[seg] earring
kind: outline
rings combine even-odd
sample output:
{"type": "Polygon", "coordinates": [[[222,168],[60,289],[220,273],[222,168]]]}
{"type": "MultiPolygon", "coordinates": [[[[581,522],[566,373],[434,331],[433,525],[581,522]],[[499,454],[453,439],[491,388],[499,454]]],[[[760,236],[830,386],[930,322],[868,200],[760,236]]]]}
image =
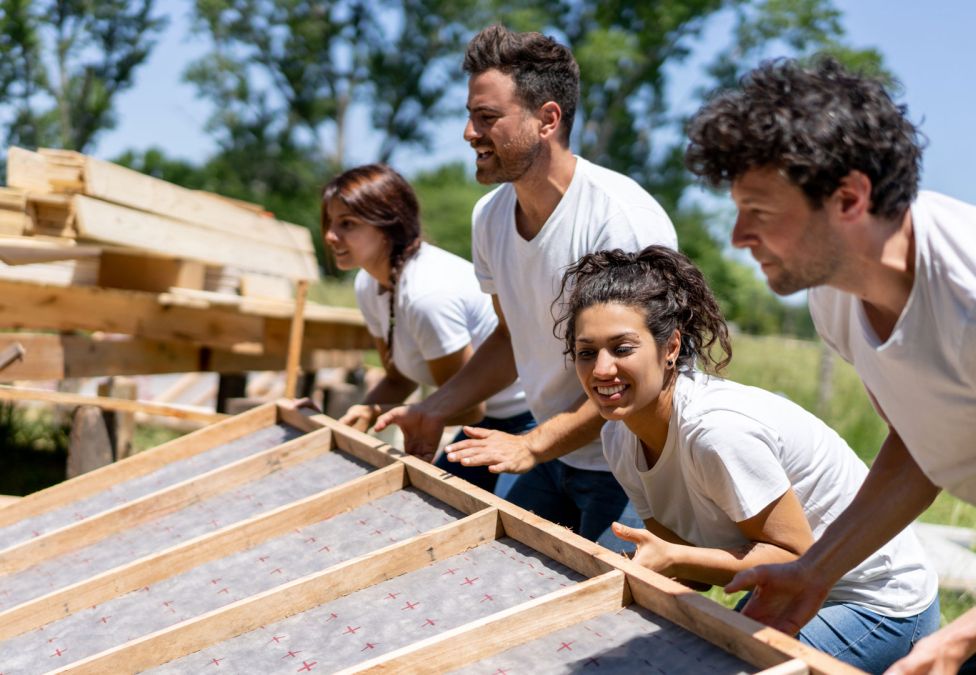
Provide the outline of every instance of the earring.
{"type": "Polygon", "coordinates": [[[670,368],[674,366],[674,360],[672,359],[668,359],[666,363],[667,367],[670,368]]]}

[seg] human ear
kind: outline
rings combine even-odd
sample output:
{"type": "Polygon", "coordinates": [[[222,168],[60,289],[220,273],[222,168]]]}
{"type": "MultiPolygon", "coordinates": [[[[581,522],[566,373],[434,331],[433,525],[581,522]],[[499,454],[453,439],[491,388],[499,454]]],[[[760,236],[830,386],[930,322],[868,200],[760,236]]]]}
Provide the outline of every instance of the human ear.
{"type": "Polygon", "coordinates": [[[676,328],[668,340],[666,349],[667,349],[665,357],[669,366],[676,363],[680,354],[681,342],[681,332],[676,328]]]}
{"type": "Polygon", "coordinates": [[[838,187],[832,196],[836,204],[837,214],[842,220],[853,221],[859,220],[870,212],[872,184],[870,178],[862,172],[854,170],[842,178],[838,187]]]}
{"type": "Polygon", "coordinates": [[[541,124],[539,133],[544,138],[551,136],[558,132],[562,116],[562,112],[559,104],[554,101],[548,101],[539,108],[538,114],[541,124]]]}

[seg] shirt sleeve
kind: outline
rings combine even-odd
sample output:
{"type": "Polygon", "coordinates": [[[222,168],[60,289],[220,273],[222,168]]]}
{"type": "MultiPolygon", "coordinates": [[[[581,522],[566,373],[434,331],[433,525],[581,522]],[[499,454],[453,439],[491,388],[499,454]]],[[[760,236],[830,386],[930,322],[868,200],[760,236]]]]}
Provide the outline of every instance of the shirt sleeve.
{"type": "Polygon", "coordinates": [[[786,492],[792,486],[774,448],[781,441],[775,432],[759,422],[745,415],[729,411],[715,411],[703,415],[696,428],[689,436],[696,488],[719,507],[732,521],[740,522],[755,516],[786,492]]]}
{"type": "Polygon", "coordinates": [[[388,304],[390,295],[378,296],[376,286],[371,284],[369,274],[363,270],[359,270],[354,280],[354,289],[358,306],[363,315],[367,329],[371,336],[386,340],[377,311],[377,306],[381,296],[388,304]]]}
{"type": "Polygon", "coordinates": [[[490,263],[489,248],[486,233],[487,220],[484,213],[485,201],[479,201],[474,208],[472,218],[472,260],[476,277],[483,292],[490,295],[496,295],[497,291],[490,263]]]}
{"type": "Polygon", "coordinates": [[[471,342],[463,298],[449,292],[427,293],[411,302],[408,320],[408,329],[419,347],[422,356],[427,362],[457,352],[471,342]]]}

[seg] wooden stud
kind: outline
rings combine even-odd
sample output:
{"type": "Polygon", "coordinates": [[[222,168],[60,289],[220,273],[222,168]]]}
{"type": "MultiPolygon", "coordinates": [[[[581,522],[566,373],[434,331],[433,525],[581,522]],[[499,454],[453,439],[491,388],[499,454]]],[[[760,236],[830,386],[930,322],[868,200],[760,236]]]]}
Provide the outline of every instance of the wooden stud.
{"type": "Polygon", "coordinates": [[[133,413],[141,412],[147,414],[199,421],[210,424],[224,419],[228,416],[207,411],[150,402],[95,396],[90,396],[36,389],[11,387],[6,385],[0,385],[0,401],[33,401],[72,406],[91,406],[106,410],[112,410],[133,413]]]}
{"type": "Polygon", "coordinates": [[[10,547],[0,551],[0,574],[14,573],[41,562],[98,542],[114,534],[164,516],[207,498],[217,495],[286,467],[300,463],[328,451],[331,430],[322,430],[293,440],[191,478],[140,498],[10,547]]]}
{"type": "Polygon", "coordinates": [[[444,632],[336,673],[347,675],[354,673],[424,673],[449,671],[594,617],[620,609],[630,603],[623,573],[614,570],[597,577],[444,632]]]}
{"type": "Polygon", "coordinates": [[[270,426],[276,423],[277,408],[272,402],[261,407],[173,440],[125,460],[34,493],[0,511],[0,527],[4,527],[20,520],[38,515],[86,498],[117,484],[148,474],[170,463],[186,459],[270,426]]]}
{"type": "Polygon", "coordinates": [[[253,547],[264,541],[335,516],[397,491],[406,485],[403,466],[393,465],[239,523],[232,524],[216,532],[206,534],[97,575],[0,613],[0,642],[87,608],[182,573],[215,559],[222,558],[253,547]]]}
{"type": "Polygon", "coordinates": [[[308,284],[307,280],[299,280],[296,285],[296,297],[294,303],[294,312],[290,332],[285,372],[286,372],[285,398],[295,398],[304,327],[304,313],[308,284]]]}
{"type": "Polygon", "coordinates": [[[172,660],[219,642],[308,610],[395,576],[402,575],[495,539],[498,528],[497,514],[493,511],[484,511],[402,542],[378,550],[240,601],[71,664],[59,672],[74,673],[137,672],[172,660]]]}

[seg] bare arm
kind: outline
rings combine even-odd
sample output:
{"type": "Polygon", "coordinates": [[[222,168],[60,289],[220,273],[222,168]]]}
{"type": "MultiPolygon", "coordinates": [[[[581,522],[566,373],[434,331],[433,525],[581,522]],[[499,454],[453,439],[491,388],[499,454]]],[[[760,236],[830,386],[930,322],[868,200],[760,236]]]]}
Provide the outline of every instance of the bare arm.
{"type": "Polygon", "coordinates": [[[964,661],[968,658],[976,654],[976,608],[970,610],[945,627],[919,641],[908,655],[897,662],[887,671],[887,675],[955,675],[964,661]]]}
{"type": "Polygon", "coordinates": [[[386,342],[379,338],[374,337],[374,344],[384,366],[385,376],[367,394],[362,403],[350,407],[338,421],[361,431],[366,431],[381,413],[406,399],[417,387],[417,383],[411,380],[398,371],[390,358],[386,342]]]}
{"type": "Polygon", "coordinates": [[[399,425],[405,434],[406,452],[431,459],[436,450],[447,421],[479,404],[515,381],[517,374],[508,328],[496,296],[491,296],[498,318],[498,324],[493,332],[479,347],[467,362],[435,392],[421,403],[415,405],[398,407],[384,414],[377,420],[376,429],[381,430],[392,424],[399,425]]]}
{"type": "Polygon", "coordinates": [[[756,591],[744,611],[749,616],[793,635],[816,614],[830,589],[842,576],[906,527],[933,501],[939,490],[922,472],[895,430],[889,427],[889,433],[862,486],[849,506],[826,530],[821,538],[801,557],[792,563],[759,567],[739,573],[726,588],[729,592],[754,587],[756,591]]]}
{"type": "Polygon", "coordinates": [[[783,562],[794,560],[811,545],[813,538],[801,506],[793,490],[789,489],[756,516],[736,524],[749,543],[734,549],[698,547],[683,541],[662,525],[651,519],[645,520],[646,530],[638,530],[615,524],[613,528],[616,536],[639,545],[633,560],[642,565],[667,576],[708,584],[726,584],[738,572],[756,565],[783,562]]]}
{"type": "MultiPolygon", "coordinates": [[[[427,361],[428,367],[434,380],[439,387],[444,385],[468,363],[475,352],[469,343],[460,350],[440,358],[427,361]]],[[[447,425],[471,424],[479,421],[485,417],[485,405],[482,401],[464,410],[445,420],[447,425]]]]}

